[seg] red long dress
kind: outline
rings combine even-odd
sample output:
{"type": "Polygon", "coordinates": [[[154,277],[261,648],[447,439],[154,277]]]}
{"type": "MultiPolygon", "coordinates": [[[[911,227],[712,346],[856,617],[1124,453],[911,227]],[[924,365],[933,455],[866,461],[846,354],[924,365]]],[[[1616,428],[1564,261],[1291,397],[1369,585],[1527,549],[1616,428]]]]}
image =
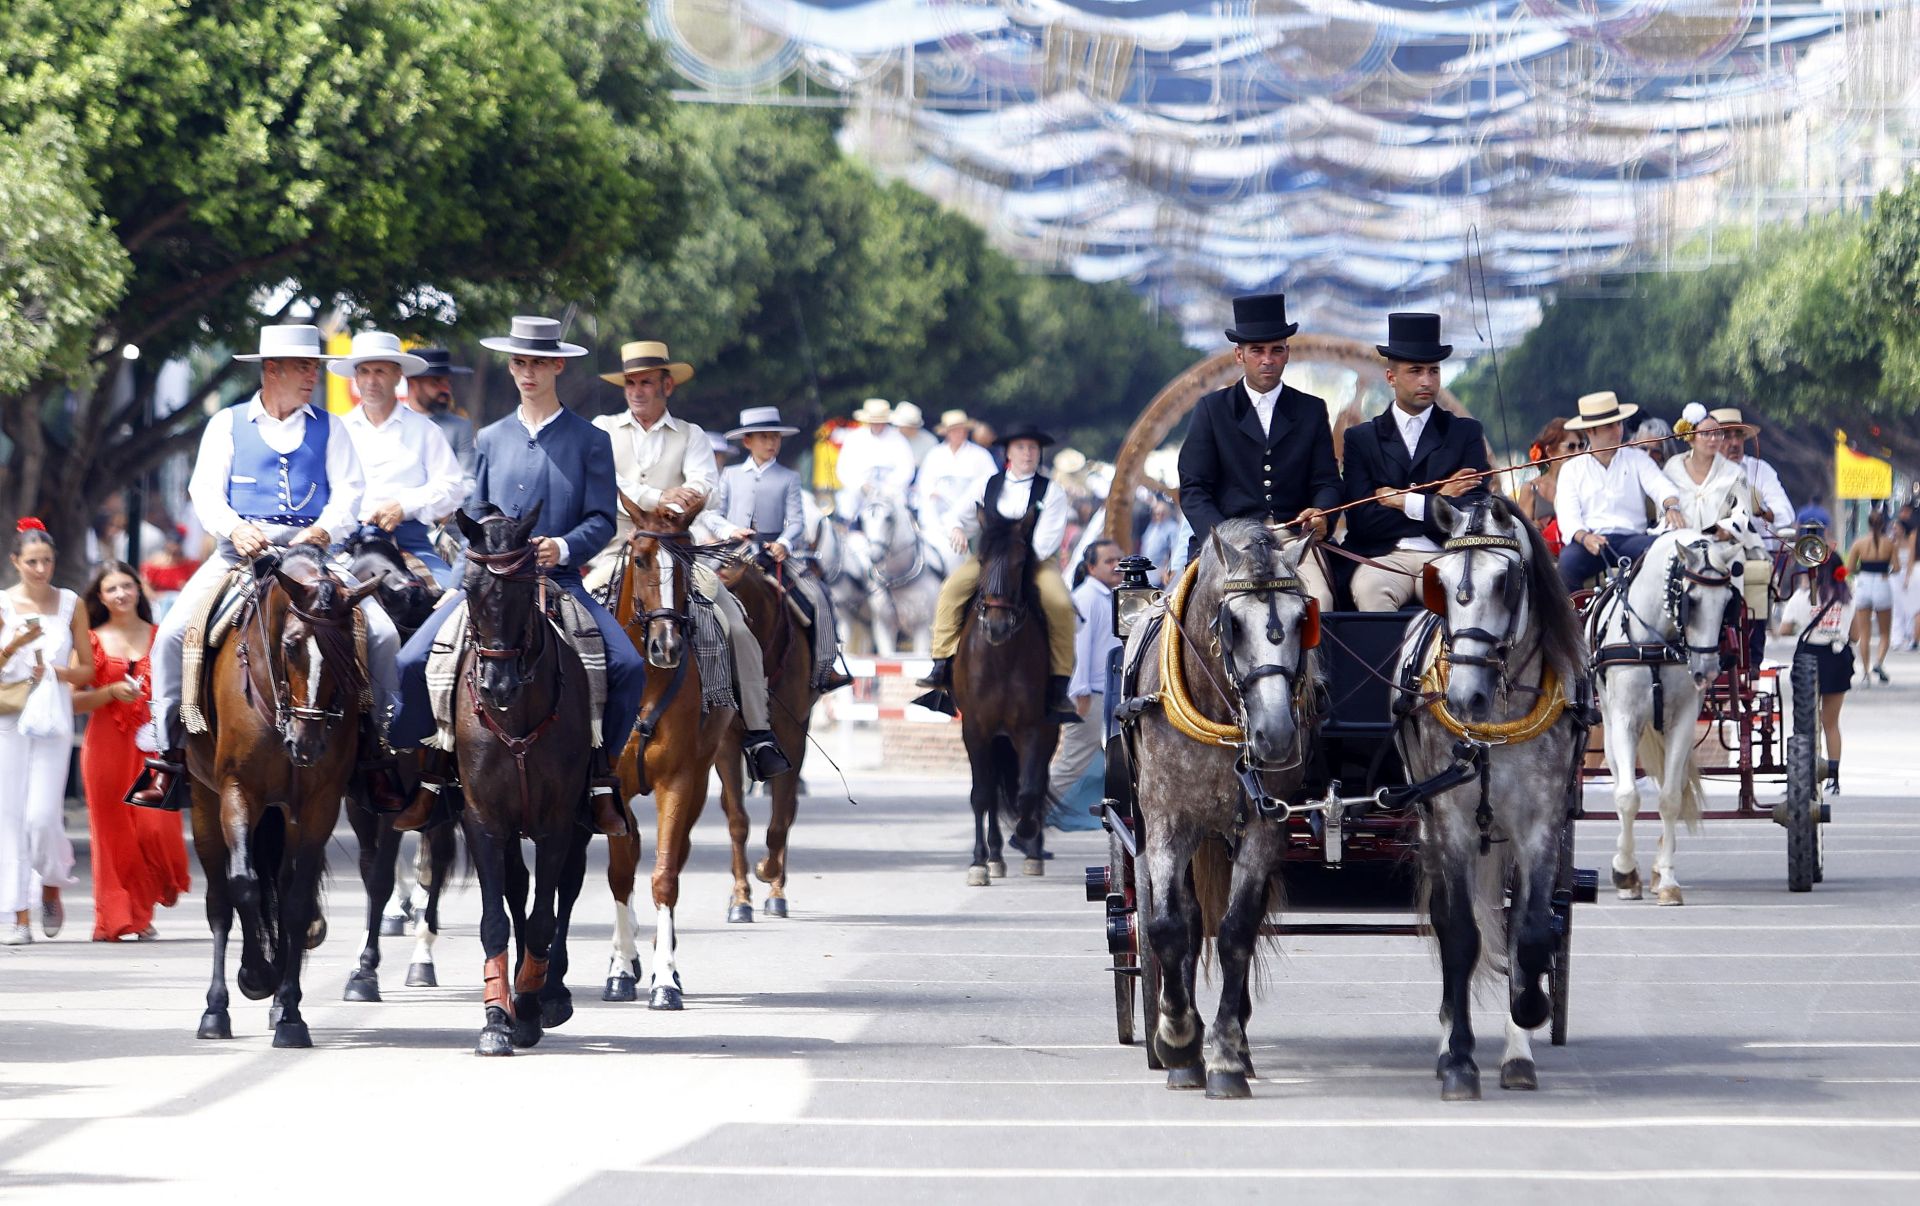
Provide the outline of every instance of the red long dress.
{"type": "Polygon", "coordinates": [[[171,812],[127,805],[123,797],[140,773],[144,755],[135,745],[136,733],[149,717],[150,667],[147,655],[132,663],[104,652],[97,633],[92,634],[95,685],[104,686],[133,675],[142,687],[142,697],[128,703],[110,699],[91,714],[81,745],[81,766],[90,822],[95,912],[94,941],[109,941],[140,933],[151,924],[156,905],[170,906],[191,887],[180,815],[171,812]]]}

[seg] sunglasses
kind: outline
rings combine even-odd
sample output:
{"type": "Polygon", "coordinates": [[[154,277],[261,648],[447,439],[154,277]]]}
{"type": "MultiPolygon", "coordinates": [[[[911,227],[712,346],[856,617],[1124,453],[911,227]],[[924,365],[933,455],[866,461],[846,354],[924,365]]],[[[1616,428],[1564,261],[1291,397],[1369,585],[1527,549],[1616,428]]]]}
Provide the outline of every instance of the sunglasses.
{"type": "Polygon", "coordinates": [[[1562,442],[1559,446],[1561,449],[1571,451],[1579,451],[1588,448],[1588,443],[1584,440],[1570,439],[1562,442]]]}

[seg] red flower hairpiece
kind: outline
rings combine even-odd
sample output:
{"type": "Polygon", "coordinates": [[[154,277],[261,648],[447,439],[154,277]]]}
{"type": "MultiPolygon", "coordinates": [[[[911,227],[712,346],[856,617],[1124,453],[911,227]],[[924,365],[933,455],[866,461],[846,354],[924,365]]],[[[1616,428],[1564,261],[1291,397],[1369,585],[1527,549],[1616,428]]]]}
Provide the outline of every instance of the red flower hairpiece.
{"type": "Polygon", "coordinates": [[[1840,565],[1835,568],[1833,572],[1833,579],[1836,583],[1845,581],[1849,574],[1848,568],[1844,565],[1840,565]]]}
{"type": "Polygon", "coordinates": [[[18,519],[15,532],[38,531],[44,532],[47,530],[43,522],[35,517],[28,516],[18,519]]]}

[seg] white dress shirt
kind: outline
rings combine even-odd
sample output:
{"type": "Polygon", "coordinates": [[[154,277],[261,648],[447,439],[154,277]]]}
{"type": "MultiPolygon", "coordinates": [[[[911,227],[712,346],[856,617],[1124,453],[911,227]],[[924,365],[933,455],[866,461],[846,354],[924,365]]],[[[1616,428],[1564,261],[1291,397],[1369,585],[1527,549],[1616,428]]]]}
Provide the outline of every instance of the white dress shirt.
{"type": "Polygon", "coordinates": [[[1121,643],[1112,633],[1112,589],[1090,574],[1071,593],[1079,619],[1075,642],[1075,667],[1069,683],[1068,695],[1070,699],[1086,698],[1094,694],[1104,694],[1110,651],[1121,643]]]}
{"type": "MultiPolygon", "coordinates": [[[[1396,403],[1389,408],[1412,463],[1419,441],[1432,413],[1431,406],[1417,414],[1409,414],[1396,403]]],[[[1396,549],[1436,553],[1441,551],[1440,546],[1427,536],[1402,537],[1396,544],[1396,549]]],[[[1401,496],[1405,514],[1412,520],[1424,520],[1426,498],[1423,494],[1413,493],[1401,496]]]]}
{"type": "Polygon", "coordinates": [[[1736,465],[1743,470],[1754,493],[1765,508],[1773,513],[1764,523],[1770,548],[1779,543],[1772,533],[1775,528],[1792,523],[1795,519],[1793,506],[1780,481],[1778,473],[1768,461],[1747,455],[1736,465]]]}
{"type": "MultiPolygon", "coordinates": [[[[1032,537],[1032,547],[1037,557],[1044,561],[1053,558],[1061,547],[1072,504],[1065,490],[1056,482],[1050,482],[1032,537]]],[[[1018,520],[1027,511],[1036,475],[1030,474],[1019,478],[1008,475],[1003,483],[998,500],[998,511],[1005,518],[1018,520]]],[[[981,481],[970,497],[965,527],[970,535],[977,528],[978,508],[984,506],[986,489],[990,479],[981,481]]]]}
{"type": "Polygon", "coordinates": [[[945,532],[962,523],[961,510],[972,496],[977,486],[998,471],[991,454],[984,448],[970,440],[963,443],[957,453],[943,442],[928,453],[919,468],[914,487],[914,502],[924,527],[936,532],[945,532]]]}
{"type": "MultiPolygon", "coordinates": [[[[700,426],[667,412],[649,428],[633,418],[630,412],[610,417],[610,424],[596,419],[596,424],[609,431],[610,438],[630,440],[636,471],[644,475],[657,466],[667,451],[667,431],[684,431],[686,435],[679,468],[680,484],[710,497],[717,482],[717,462],[706,434],[700,426]]],[[[619,489],[646,511],[658,508],[664,489],[643,485],[638,479],[619,475],[617,482],[619,489]]]]}
{"type": "Polygon", "coordinates": [[[1672,483],[1671,492],[1678,496],[1680,511],[1685,515],[1688,527],[1704,531],[1729,518],[1747,522],[1752,518],[1752,488],[1744,473],[1726,457],[1716,453],[1705,481],[1696,483],[1687,467],[1690,456],[1674,456],[1664,465],[1664,474],[1672,483]]]}
{"type": "Polygon", "coordinates": [[[326,455],[329,497],[315,525],[327,531],[334,542],[345,538],[357,524],[357,515],[364,488],[364,477],[352,440],[340,418],[306,403],[285,420],[276,419],[265,410],[257,392],[249,402],[216,412],[205,427],[187,493],[203,530],[224,540],[244,521],[228,502],[227,493],[234,454],[233,422],[254,422],[262,441],[277,453],[287,454],[302,445],[309,420],[331,423],[326,455]]]}
{"type": "Polygon", "coordinates": [[[1271,422],[1277,403],[1278,398],[1284,388],[1284,383],[1278,383],[1272,390],[1265,393],[1255,392],[1251,384],[1243,379],[1243,386],[1250,398],[1254,409],[1259,418],[1262,432],[1270,432],[1271,422]]]}
{"type": "Polygon", "coordinates": [[[843,436],[836,466],[840,487],[836,507],[843,516],[850,516],[858,511],[863,491],[868,487],[893,491],[905,496],[914,477],[916,466],[911,446],[898,429],[887,427],[878,436],[863,426],[843,436]]]}
{"type": "Polygon", "coordinates": [[[445,435],[430,418],[398,404],[385,422],[375,425],[363,404],[344,417],[343,424],[351,438],[366,480],[358,517],[370,523],[374,511],[385,502],[399,503],[405,518],[430,525],[453,511],[464,498],[464,475],[445,435]]]}
{"type": "Polygon", "coordinates": [[[1648,523],[1644,500],[1651,499],[1656,507],[1677,493],[1651,457],[1639,448],[1617,447],[1609,464],[1603,466],[1592,452],[1563,462],[1556,494],[1556,509],[1562,531],[1570,542],[1580,532],[1603,534],[1648,531],[1648,523]]]}

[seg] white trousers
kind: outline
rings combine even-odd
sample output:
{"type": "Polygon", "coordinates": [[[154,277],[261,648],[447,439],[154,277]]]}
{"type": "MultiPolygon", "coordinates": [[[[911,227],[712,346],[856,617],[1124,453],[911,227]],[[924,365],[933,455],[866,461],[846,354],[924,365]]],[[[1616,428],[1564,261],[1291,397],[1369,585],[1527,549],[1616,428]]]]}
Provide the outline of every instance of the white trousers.
{"type": "Polygon", "coordinates": [[[1096,694],[1089,697],[1091,701],[1088,713],[1078,725],[1062,725],[1055,756],[1049,767],[1049,786],[1054,799],[1064,799],[1102,750],[1103,722],[1103,697],[1096,694]]]}
{"type": "Polygon", "coordinates": [[[11,923],[13,913],[30,908],[43,884],[61,888],[73,884],[74,850],[64,831],[63,809],[72,744],[70,738],[31,738],[21,734],[10,725],[0,731],[0,814],[0,924],[11,923]]]}

